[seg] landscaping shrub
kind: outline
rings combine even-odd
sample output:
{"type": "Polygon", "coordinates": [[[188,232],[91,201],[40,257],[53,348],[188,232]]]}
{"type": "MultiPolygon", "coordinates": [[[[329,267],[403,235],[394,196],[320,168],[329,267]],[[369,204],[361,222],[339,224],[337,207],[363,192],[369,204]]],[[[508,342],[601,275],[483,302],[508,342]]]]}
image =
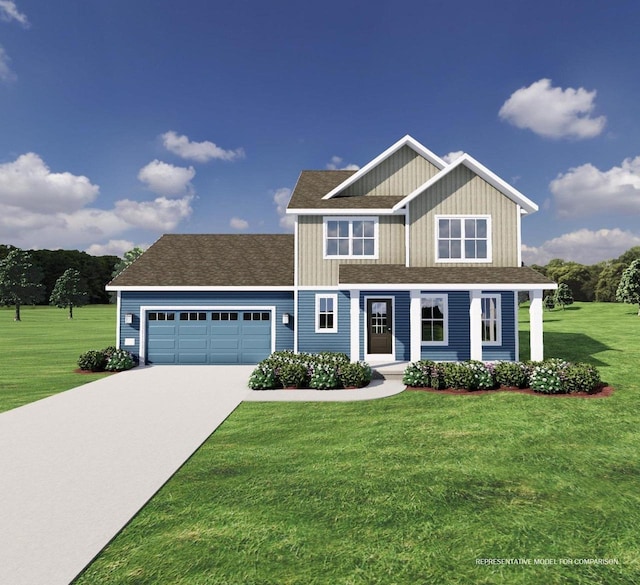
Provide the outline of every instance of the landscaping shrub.
{"type": "Polygon", "coordinates": [[[308,370],[306,364],[299,362],[293,362],[289,363],[286,363],[279,368],[278,377],[283,387],[301,387],[305,386],[308,380],[307,376],[308,370]]]}
{"type": "Polygon", "coordinates": [[[464,376],[468,384],[465,389],[472,390],[485,390],[495,388],[495,380],[493,374],[493,366],[479,361],[470,360],[461,364],[460,365],[470,373],[464,376]]]}
{"type": "Polygon", "coordinates": [[[532,365],[529,384],[531,389],[537,392],[552,394],[566,393],[563,383],[562,373],[566,364],[565,362],[559,363],[561,361],[549,360],[532,365]]]}
{"type": "Polygon", "coordinates": [[[592,393],[597,392],[600,388],[602,384],[599,372],[594,366],[584,363],[568,364],[563,373],[563,379],[565,391],[569,393],[581,392],[592,393]]]}
{"type": "Polygon", "coordinates": [[[363,362],[356,362],[354,363],[346,363],[339,366],[338,373],[339,381],[343,387],[363,387],[370,383],[372,374],[371,366],[363,362]]]}
{"type": "Polygon", "coordinates": [[[93,350],[89,350],[79,356],[77,363],[80,369],[95,372],[99,372],[104,371],[107,363],[107,359],[103,351],[93,350]]]}
{"type": "Polygon", "coordinates": [[[431,364],[435,365],[433,361],[422,360],[421,361],[410,363],[407,367],[404,372],[402,381],[405,385],[413,387],[432,387],[431,382],[431,364]]]}
{"type": "Polygon", "coordinates": [[[135,363],[131,353],[122,349],[116,349],[110,356],[106,363],[105,370],[110,371],[122,371],[130,369],[134,367],[135,363]]]}
{"type": "Polygon", "coordinates": [[[494,365],[494,374],[496,382],[499,385],[509,387],[525,388],[529,386],[529,373],[527,365],[521,362],[500,362],[494,365]]]}
{"type": "Polygon", "coordinates": [[[255,390],[264,390],[273,389],[278,386],[278,381],[275,373],[273,369],[267,365],[263,365],[259,364],[253,371],[250,376],[248,384],[249,388],[255,390]]]}
{"type": "Polygon", "coordinates": [[[335,367],[328,365],[318,365],[314,370],[309,382],[309,387],[314,389],[325,390],[334,389],[338,387],[338,376],[335,367]]]}
{"type": "Polygon", "coordinates": [[[442,363],[441,367],[443,375],[443,383],[445,388],[462,389],[471,389],[473,383],[474,375],[472,371],[461,363],[442,363]]]}

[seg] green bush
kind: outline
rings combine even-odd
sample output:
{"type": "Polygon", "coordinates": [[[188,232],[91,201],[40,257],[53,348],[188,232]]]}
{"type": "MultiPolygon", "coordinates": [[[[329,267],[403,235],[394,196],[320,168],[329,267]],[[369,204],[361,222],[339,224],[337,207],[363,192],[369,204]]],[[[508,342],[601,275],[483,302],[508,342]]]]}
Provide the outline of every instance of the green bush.
{"type": "Polygon", "coordinates": [[[529,376],[528,367],[523,362],[500,362],[494,365],[494,375],[497,384],[502,386],[509,387],[525,388],[529,386],[529,376]]]}
{"type": "Polygon", "coordinates": [[[474,380],[474,373],[462,363],[442,363],[441,368],[443,375],[443,384],[445,388],[462,389],[469,389],[473,386],[474,380]]]}
{"type": "Polygon", "coordinates": [[[80,369],[95,372],[99,372],[104,371],[107,363],[107,359],[103,351],[93,350],[89,350],[79,356],[77,363],[80,369]]]}
{"type": "Polygon", "coordinates": [[[305,364],[300,362],[291,362],[283,365],[278,372],[278,377],[283,387],[301,387],[307,384],[307,368],[305,364]]]}
{"type": "Polygon", "coordinates": [[[273,389],[278,386],[278,381],[274,371],[271,367],[263,365],[258,365],[249,378],[248,387],[254,390],[262,390],[273,389]]]}
{"type": "Polygon", "coordinates": [[[314,370],[309,382],[309,387],[314,389],[323,390],[335,389],[339,386],[337,373],[335,367],[328,365],[319,365],[314,370]]]}
{"type": "Polygon", "coordinates": [[[469,390],[485,390],[494,388],[496,384],[493,374],[493,367],[479,361],[470,360],[461,364],[460,365],[470,373],[470,377],[468,379],[468,384],[465,388],[469,390]]]}
{"type": "Polygon", "coordinates": [[[339,366],[338,373],[339,380],[343,387],[363,387],[370,383],[372,374],[371,366],[363,362],[356,362],[354,363],[346,363],[339,366]]]}
{"type": "Polygon", "coordinates": [[[133,368],[135,364],[132,354],[126,350],[120,349],[116,349],[110,356],[106,363],[105,370],[110,371],[124,371],[133,368]]]}
{"type": "Polygon", "coordinates": [[[566,393],[563,382],[562,373],[566,364],[564,365],[555,360],[546,361],[532,364],[529,384],[531,389],[537,392],[549,394],[555,394],[566,393]]]}
{"type": "Polygon", "coordinates": [[[422,367],[423,361],[409,363],[404,372],[402,382],[404,384],[411,387],[431,387],[431,379],[428,367],[422,367]]]}
{"type": "Polygon", "coordinates": [[[598,392],[602,384],[599,372],[594,366],[584,363],[577,363],[567,365],[563,372],[563,379],[565,391],[569,393],[581,392],[592,393],[598,392]]]}

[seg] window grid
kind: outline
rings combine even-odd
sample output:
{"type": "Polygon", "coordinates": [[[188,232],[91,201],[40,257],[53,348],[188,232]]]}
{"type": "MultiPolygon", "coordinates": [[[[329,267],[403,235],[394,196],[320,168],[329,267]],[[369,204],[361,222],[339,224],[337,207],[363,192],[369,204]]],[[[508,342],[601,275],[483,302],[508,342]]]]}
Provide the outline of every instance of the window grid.
{"type": "Polygon", "coordinates": [[[325,221],[326,230],[325,245],[325,257],[350,257],[375,258],[376,252],[376,221],[372,219],[333,219],[325,221]]]}
{"type": "Polygon", "coordinates": [[[489,261],[489,245],[488,218],[471,217],[459,218],[442,217],[438,219],[437,238],[437,248],[438,260],[489,261]]]}
{"type": "Polygon", "coordinates": [[[500,305],[498,296],[485,296],[481,298],[482,314],[482,339],[483,343],[497,345],[501,343],[500,318],[500,305]]]}
{"type": "Polygon", "coordinates": [[[428,344],[443,344],[447,342],[447,318],[446,297],[442,296],[422,297],[421,302],[422,342],[428,344]]]}
{"type": "Polygon", "coordinates": [[[329,296],[325,295],[318,295],[316,298],[316,331],[323,333],[337,332],[337,297],[333,295],[329,296]]]}

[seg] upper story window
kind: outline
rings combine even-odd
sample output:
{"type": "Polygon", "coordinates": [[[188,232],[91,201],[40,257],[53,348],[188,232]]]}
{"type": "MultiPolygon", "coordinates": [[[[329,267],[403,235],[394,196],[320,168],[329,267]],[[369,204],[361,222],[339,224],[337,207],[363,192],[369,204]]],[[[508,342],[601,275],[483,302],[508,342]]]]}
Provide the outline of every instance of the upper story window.
{"type": "Polygon", "coordinates": [[[437,255],[436,260],[442,262],[491,262],[490,216],[436,216],[436,243],[437,255]]]}
{"type": "Polygon", "coordinates": [[[378,221],[376,217],[345,218],[341,217],[331,218],[326,217],[324,221],[324,259],[366,258],[375,260],[378,256],[378,221]]]}

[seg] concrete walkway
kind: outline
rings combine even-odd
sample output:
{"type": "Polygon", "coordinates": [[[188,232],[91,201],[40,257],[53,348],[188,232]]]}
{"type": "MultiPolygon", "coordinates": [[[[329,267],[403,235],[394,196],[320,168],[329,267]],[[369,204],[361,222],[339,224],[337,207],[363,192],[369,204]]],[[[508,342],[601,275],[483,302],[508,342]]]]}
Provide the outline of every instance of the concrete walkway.
{"type": "Polygon", "coordinates": [[[405,387],[397,380],[375,380],[369,387],[357,390],[329,391],[306,390],[250,391],[245,384],[254,366],[165,366],[140,368],[111,376],[0,414],[0,585],[68,585],[229,415],[243,401],[338,401],[380,398],[401,392],[405,387]]]}

